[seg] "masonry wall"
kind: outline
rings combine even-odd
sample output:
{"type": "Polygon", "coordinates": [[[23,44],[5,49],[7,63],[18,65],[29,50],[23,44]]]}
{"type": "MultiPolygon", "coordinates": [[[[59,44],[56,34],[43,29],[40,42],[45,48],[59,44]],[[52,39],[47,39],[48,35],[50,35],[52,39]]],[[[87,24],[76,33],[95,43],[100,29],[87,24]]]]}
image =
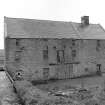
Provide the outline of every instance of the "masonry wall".
{"type": "Polygon", "coordinates": [[[64,79],[71,78],[84,75],[95,73],[98,69],[97,64],[101,64],[101,66],[100,68],[103,73],[105,69],[104,62],[105,64],[105,41],[101,40],[88,40],[60,39],[11,39],[7,38],[5,42],[6,48],[6,65],[8,72],[12,75],[15,80],[16,78],[16,76],[19,75],[25,79],[30,80],[38,80],[55,78],[60,79],[64,79]]]}

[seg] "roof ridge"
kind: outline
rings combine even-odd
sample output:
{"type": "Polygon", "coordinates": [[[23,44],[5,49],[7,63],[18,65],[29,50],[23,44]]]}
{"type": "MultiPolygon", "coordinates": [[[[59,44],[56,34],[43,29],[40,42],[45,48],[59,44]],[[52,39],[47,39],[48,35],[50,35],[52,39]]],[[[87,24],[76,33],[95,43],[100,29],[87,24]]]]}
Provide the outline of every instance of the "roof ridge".
{"type": "MultiPolygon", "coordinates": [[[[24,20],[28,20],[39,21],[43,21],[52,22],[56,22],[67,23],[71,23],[71,21],[64,21],[60,20],[62,21],[54,20],[44,19],[40,19],[28,18],[21,18],[9,17],[4,16],[5,21],[6,20],[9,19],[13,19],[24,20]]],[[[75,21],[75,23],[76,23],[76,22],[75,21]]]]}

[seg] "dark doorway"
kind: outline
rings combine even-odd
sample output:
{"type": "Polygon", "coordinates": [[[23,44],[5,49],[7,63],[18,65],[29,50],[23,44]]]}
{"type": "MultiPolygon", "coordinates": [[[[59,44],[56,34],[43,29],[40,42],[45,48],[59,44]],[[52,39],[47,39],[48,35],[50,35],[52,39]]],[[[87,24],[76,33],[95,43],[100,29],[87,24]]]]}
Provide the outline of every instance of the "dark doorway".
{"type": "Polygon", "coordinates": [[[97,64],[96,67],[97,65],[96,70],[98,71],[96,71],[98,75],[101,75],[101,64],[97,64]]]}

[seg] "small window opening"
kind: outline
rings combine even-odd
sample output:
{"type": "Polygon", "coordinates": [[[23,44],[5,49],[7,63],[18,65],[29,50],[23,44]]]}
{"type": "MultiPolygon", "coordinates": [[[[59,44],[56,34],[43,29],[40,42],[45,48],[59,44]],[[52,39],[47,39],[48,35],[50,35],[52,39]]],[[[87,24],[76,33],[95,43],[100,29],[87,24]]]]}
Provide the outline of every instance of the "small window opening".
{"type": "Polygon", "coordinates": [[[15,61],[20,61],[21,56],[20,52],[16,51],[15,54],[15,61]]]}
{"type": "Polygon", "coordinates": [[[44,41],[48,41],[48,39],[47,38],[43,38],[44,41]]]}
{"type": "Polygon", "coordinates": [[[53,49],[56,49],[56,46],[54,46],[53,49]]]}
{"type": "Polygon", "coordinates": [[[21,75],[20,71],[19,73],[18,71],[17,75],[21,75]]]}
{"type": "Polygon", "coordinates": [[[88,72],[89,71],[88,68],[85,68],[85,72],[88,72]]]}
{"type": "Polygon", "coordinates": [[[16,46],[19,46],[19,39],[16,39],[16,46]]]}
{"type": "Polygon", "coordinates": [[[23,79],[22,75],[23,77],[23,71],[21,70],[17,70],[14,76],[14,79],[17,80],[22,80],[23,79]]]}

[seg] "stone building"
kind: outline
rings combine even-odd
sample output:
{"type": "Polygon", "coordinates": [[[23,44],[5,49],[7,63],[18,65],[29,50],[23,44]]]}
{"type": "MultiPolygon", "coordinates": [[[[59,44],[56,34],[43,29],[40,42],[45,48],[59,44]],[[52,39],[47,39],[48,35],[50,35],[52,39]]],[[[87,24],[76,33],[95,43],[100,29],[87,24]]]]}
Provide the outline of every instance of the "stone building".
{"type": "Polygon", "coordinates": [[[84,15],[81,19],[81,23],[69,22],[56,21],[44,20],[26,19],[18,18],[11,18],[5,17],[4,20],[5,38],[6,68],[7,70],[14,79],[18,76],[25,79],[30,80],[36,80],[57,79],[65,79],[72,78],[85,75],[89,75],[97,72],[98,71],[104,72],[105,70],[105,31],[100,24],[90,24],[89,21],[89,17],[84,15]]]}

